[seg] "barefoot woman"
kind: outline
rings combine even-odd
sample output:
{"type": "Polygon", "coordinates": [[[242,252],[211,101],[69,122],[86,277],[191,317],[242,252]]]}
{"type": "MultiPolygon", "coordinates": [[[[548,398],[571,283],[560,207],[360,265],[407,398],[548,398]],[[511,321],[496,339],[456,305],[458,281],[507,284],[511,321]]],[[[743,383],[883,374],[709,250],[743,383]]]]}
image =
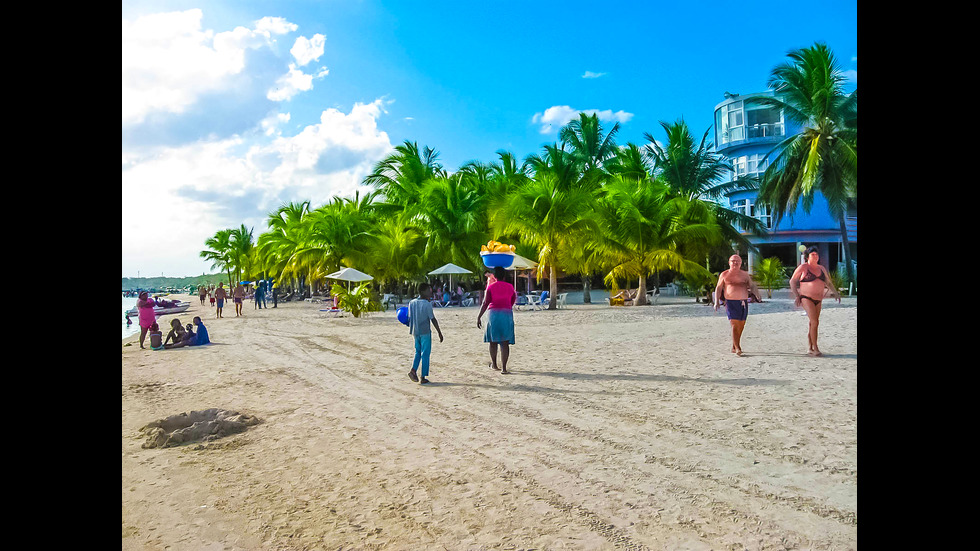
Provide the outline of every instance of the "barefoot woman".
{"type": "Polygon", "coordinates": [[[501,373],[508,374],[507,363],[509,356],[509,345],[515,344],[514,333],[513,307],[517,298],[515,288],[506,281],[506,269],[497,266],[494,270],[495,281],[487,286],[483,303],[477,321],[477,328],[483,327],[480,320],[489,307],[488,323],[485,331],[484,342],[488,342],[491,361],[490,367],[496,370],[501,369],[501,373]],[[498,345],[500,346],[502,363],[501,368],[497,367],[497,353],[498,345]]]}
{"type": "Polygon", "coordinates": [[[828,273],[819,263],[819,254],[816,246],[806,249],[804,257],[805,262],[797,268],[790,280],[790,290],[795,299],[795,305],[804,307],[809,319],[808,343],[809,345],[808,354],[814,356],[822,356],[817,345],[817,340],[821,303],[827,292],[840,303],[841,296],[831,281],[828,273]]]}

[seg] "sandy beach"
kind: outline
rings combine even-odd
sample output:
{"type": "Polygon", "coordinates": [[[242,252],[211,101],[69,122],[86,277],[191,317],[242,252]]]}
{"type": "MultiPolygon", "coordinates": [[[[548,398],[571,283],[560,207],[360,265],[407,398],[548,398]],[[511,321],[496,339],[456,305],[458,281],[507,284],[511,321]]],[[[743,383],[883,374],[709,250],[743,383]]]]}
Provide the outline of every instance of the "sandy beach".
{"type": "MultiPolygon", "coordinates": [[[[160,351],[139,349],[138,334],[122,341],[122,550],[552,549],[704,550],[857,549],[857,297],[824,301],[819,341],[824,357],[806,356],[807,320],[782,291],[763,304],[752,304],[739,357],[730,352],[730,328],[724,313],[684,297],[663,296],[654,306],[630,307],[572,304],[565,310],[515,312],[516,338],[507,375],[490,370],[475,307],[435,309],[446,340],[432,343],[431,385],[412,384],[407,375],[414,352],[408,329],[396,321],[394,309],[360,318],[327,316],[323,305],[294,302],[256,311],[248,300],[239,319],[228,304],[222,320],[190,295],[191,309],[176,316],[186,323],[199,314],[210,331],[211,346],[160,351]],[[213,408],[243,414],[259,421],[240,432],[212,440],[148,449],[145,425],[171,416],[213,408]]],[[[157,320],[165,328],[173,315],[157,320]]]]}

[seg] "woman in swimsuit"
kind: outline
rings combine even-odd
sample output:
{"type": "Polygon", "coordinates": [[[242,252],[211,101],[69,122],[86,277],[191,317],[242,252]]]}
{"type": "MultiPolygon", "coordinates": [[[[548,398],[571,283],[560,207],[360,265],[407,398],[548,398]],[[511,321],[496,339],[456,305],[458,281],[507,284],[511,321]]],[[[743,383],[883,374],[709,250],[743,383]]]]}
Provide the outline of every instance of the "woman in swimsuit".
{"type": "Polygon", "coordinates": [[[841,296],[838,291],[833,285],[827,272],[819,263],[819,254],[816,247],[812,246],[805,251],[805,262],[797,268],[790,280],[790,287],[791,293],[795,298],[795,305],[804,307],[809,319],[808,344],[808,354],[814,356],[822,356],[817,346],[817,338],[821,305],[824,296],[828,293],[840,303],[841,296]]]}

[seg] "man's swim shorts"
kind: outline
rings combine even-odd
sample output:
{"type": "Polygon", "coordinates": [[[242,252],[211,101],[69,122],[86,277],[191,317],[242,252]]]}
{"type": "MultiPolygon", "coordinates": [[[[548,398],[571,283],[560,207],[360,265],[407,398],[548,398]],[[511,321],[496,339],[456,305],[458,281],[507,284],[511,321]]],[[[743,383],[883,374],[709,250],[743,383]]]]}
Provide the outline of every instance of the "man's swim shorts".
{"type": "Polygon", "coordinates": [[[743,300],[726,300],[726,312],[729,320],[745,321],[747,319],[748,309],[748,299],[743,300]]]}

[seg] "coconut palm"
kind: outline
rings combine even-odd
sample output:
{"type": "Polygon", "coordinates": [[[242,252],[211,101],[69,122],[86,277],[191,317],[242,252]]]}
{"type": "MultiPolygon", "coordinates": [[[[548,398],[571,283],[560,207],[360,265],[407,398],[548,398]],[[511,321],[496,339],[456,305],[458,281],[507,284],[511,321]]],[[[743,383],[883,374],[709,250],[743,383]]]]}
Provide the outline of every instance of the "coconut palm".
{"type": "Polygon", "coordinates": [[[652,174],[652,169],[642,149],[637,145],[633,143],[628,143],[627,145],[617,150],[615,157],[611,158],[606,164],[607,171],[612,175],[617,175],[638,180],[643,180],[652,174]]]}
{"type": "Polygon", "coordinates": [[[856,91],[848,96],[844,94],[842,86],[845,79],[832,53],[825,44],[818,43],[811,47],[789,51],[789,60],[772,69],[768,84],[775,92],[775,97],[759,99],[762,103],[781,109],[785,117],[803,126],[801,132],[784,140],[774,148],[775,157],[763,175],[759,196],[760,201],[768,205],[776,222],[801,204],[805,212],[810,212],[815,191],[819,191],[827,200],[831,214],[839,221],[848,281],[852,279],[849,244],[846,227],[846,216],[849,203],[856,201],[857,171],[856,91]]]}
{"type": "Polygon", "coordinates": [[[459,172],[448,177],[432,178],[423,184],[417,206],[421,228],[427,237],[425,260],[428,265],[436,266],[449,261],[474,272],[483,269],[478,254],[481,244],[488,240],[488,230],[483,207],[485,200],[477,181],[471,172],[459,172]]]}
{"type": "Polygon", "coordinates": [[[395,147],[395,151],[384,158],[375,166],[371,174],[364,178],[363,183],[373,187],[382,194],[386,203],[394,204],[404,207],[411,204],[420,196],[421,188],[424,182],[442,173],[444,168],[437,162],[438,154],[433,148],[425,147],[420,150],[417,143],[406,140],[403,144],[395,147]]]}
{"type": "Polygon", "coordinates": [[[491,222],[496,235],[516,235],[522,243],[538,250],[538,280],[548,274],[550,289],[549,309],[557,308],[557,289],[556,268],[560,266],[561,251],[597,230],[594,214],[595,196],[588,186],[580,182],[569,182],[562,179],[560,173],[545,169],[535,174],[534,178],[514,190],[497,210],[493,212],[491,222]]]}
{"type": "Polygon", "coordinates": [[[231,239],[232,229],[219,230],[214,236],[205,240],[205,246],[209,248],[199,253],[201,257],[212,262],[211,269],[219,269],[226,272],[230,286],[232,284],[233,258],[231,239]]]}
{"type": "Polygon", "coordinates": [[[640,180],[619,175],[612,178],[604,187],[599,209],[602,231],[595,239],[595,250],[608,270],[605,279],[608,284],[614,284],[615,280],[638,278],[638,294],[635,304],[647,304],[646,279],[649,274],[664,270],[673,270],[686,275],[704,272],[704,268],[689,258],[701,258],[702,251],[692,247],[692,243],[718,243],[721,238],[719,226],[708,217],[698,220],[690,214],[700,205],[685,198],[673,196],[669,188],[658,181],[640,180]]]}
{"type": "Polygon", "coordinates": [[[574,119],[562,127],[559,132],[559,139],[570,147],[570,151],[582,164],[586,170],[591,169],[602,168],[607,161],[615,157],[618,149],[615,142],[615,137],[620,127],[616,122],[605,136],[596,113],[590,116],[585,113],[580,113],[578,119],[574,119]]]}
{"type": "Polygon", "coordinates": [[[230,235],[230,258],[235,271],[236,281],[242,281],[245,277],[251,279],[252,271],[254,241],[253,234],[254,228],[248,228],[243,224],[238,228],[232,229],[230,235]]]}
{"type": "Polygon", "coordinates": [[[267,224],[270,230],[258,236],[256,248],[259,263],[266,272],[275,274],[280,285],[284,283],[285,278],[291,275],[289,269],[290,263],[297,251],[301,250],[308,239],[311,225],[309,217],[310,209],[310,200],[298,203],[288,203],[281,206],[275,211],[269,214],[269,218],[267,224]]]}
{"type": "Polygon", "coordinates": [[[706,130],[697,146],[687,125],[682,119],[673,123],[660,122],[667,136],[666,146],[662,146],[650,133],[644,133],[644,137],[650,142],[644,149],[653,160],[655,173],[673,192],[689,201],[700,203],[702,207],[711,211],[727,243],[734,243],[743,248],[755,248],[738,228],[757,235],[765,235],[766,227],[760,220],[727,208],[716,202],[732,191],[746,188],[752,184],[738,180],[732,181],[729,177],[732,171],[728,162],[720,155],[711,151],[712,144],[706,140],[711,129],[706,130]]]}
{"type": "Polygon", "coordinates": [[[412,278],[423,270],[423,256],[425,249],[425,237],[420,228],[405,215],[398,215],[378,220],[374,232],[374,241],[368,253],[370,270],[380,288],[383,293],[390,283],[412,278]]]}

